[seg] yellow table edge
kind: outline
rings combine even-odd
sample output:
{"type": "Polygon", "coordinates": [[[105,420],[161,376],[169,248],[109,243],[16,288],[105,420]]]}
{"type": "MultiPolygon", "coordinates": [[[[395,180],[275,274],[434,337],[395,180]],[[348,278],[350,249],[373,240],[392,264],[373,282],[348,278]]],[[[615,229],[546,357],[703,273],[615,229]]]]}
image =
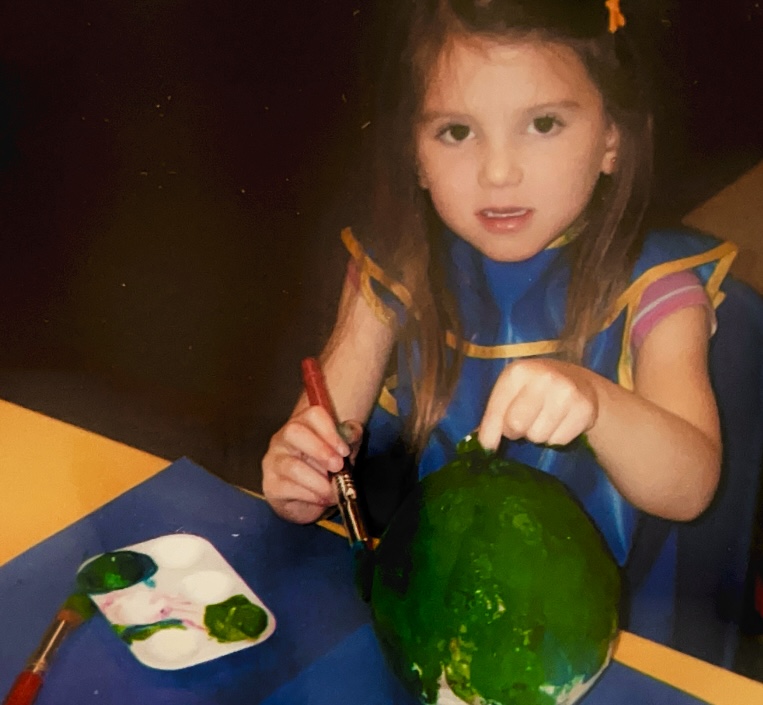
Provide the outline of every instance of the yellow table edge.
{"type": "Polygon", "coordinates": [[[0,475],[2,482],[0,521],[0,566],[149,478],[169,465],[167,460],[0,399],[0,475]]]}
{"type": "Polygon", "coordinates": [[[753,680],[628,632],[621,632],[614,653],[614,659],[620,663],[668,684],[691,695],[714,705],[755,705],[763,702],[763,683],[753,680]]]}

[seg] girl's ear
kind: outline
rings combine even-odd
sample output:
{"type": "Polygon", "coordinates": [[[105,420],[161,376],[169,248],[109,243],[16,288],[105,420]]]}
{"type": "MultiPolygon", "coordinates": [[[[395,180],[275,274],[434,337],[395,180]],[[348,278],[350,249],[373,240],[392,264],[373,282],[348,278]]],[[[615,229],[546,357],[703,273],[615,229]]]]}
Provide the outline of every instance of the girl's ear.
{"type": "Polygon", "coordinates": [[[612,122],[607,130],[605,138],[605,151],[602,160],[600,170],[603,174],[610,175],[616,170],[618,153],[620,142],[620,132],[617,126],[612,122]]]}

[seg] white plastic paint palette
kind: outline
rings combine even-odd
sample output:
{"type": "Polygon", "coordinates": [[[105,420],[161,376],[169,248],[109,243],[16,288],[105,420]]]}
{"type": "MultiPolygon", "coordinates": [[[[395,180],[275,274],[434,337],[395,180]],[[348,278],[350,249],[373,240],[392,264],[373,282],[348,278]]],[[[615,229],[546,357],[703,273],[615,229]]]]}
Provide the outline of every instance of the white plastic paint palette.
{"type": "Polygon", "coordinates": [[[139,661],[153,669],[171,670],[192,666],[262,643],[275,629],[275,617],[208,540],[191,534],[172,534],[133,545],[91,558],[80,567],[78,580],[102,613],[139,661]],[[104,592],[115,585],[106,581],[97,589],[85,580],[98,566],[115,564],[120,559],[123,566],[136,561],[148,567],[147,576],[128,586],[104,592]]]}

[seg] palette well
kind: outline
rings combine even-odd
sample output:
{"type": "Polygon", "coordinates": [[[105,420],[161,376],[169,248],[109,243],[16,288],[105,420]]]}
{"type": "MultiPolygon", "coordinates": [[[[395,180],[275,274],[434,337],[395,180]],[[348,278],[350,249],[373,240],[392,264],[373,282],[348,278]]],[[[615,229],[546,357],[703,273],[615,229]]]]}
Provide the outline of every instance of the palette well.
{"type": "Polygon", "coordinates": [[[274,615],[208,540],[192,534],[171,534],[95,556],[83,563],[78,572],[78,588],[90,597],[118,635],[140,662],[154,669],[172,670],[190,667],[262,643],[275,629],[274,615]]]}

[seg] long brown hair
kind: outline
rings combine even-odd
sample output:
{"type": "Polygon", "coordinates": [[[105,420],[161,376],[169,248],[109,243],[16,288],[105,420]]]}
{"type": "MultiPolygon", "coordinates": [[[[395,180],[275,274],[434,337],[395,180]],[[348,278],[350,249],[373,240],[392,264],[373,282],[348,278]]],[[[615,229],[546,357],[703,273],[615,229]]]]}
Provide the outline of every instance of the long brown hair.
{"type": "Polygon", "coordinates": [[[415,134],[428,77],[449,37],[475,35],[500,41],[515,41],[527,38],[567,45],[577,53],[603,98],[605,112],[620,131],[617,168],[611,176],[601,176],[586,211],[583,232],[565,248],[571,271],[564,327],[560,334],[560,358],[582,364],[588,341],[600,330],[617,295],[624,289],[641,245],[641,224],[651,189],[652,124],[638,63],[623,29],[612,35],[607,29],[607,12],[604,0],[381,0],[385,16],[380,23],[384,55],[374,81],[375,97],[370,148],[370,207],[359,236],[371,238],[373,253],[382,266],[407,286],[414,304],[399,334],[413,372],[415,410],[408,424],[411,445],[421,450],[430,432],[445,411],[460,370],[463,351],[447,349],[444,332],[451,329],[459,340],[461,327],[455,301],[445,285],[440,253],[443,226],[417,176],[415,134]]]}

